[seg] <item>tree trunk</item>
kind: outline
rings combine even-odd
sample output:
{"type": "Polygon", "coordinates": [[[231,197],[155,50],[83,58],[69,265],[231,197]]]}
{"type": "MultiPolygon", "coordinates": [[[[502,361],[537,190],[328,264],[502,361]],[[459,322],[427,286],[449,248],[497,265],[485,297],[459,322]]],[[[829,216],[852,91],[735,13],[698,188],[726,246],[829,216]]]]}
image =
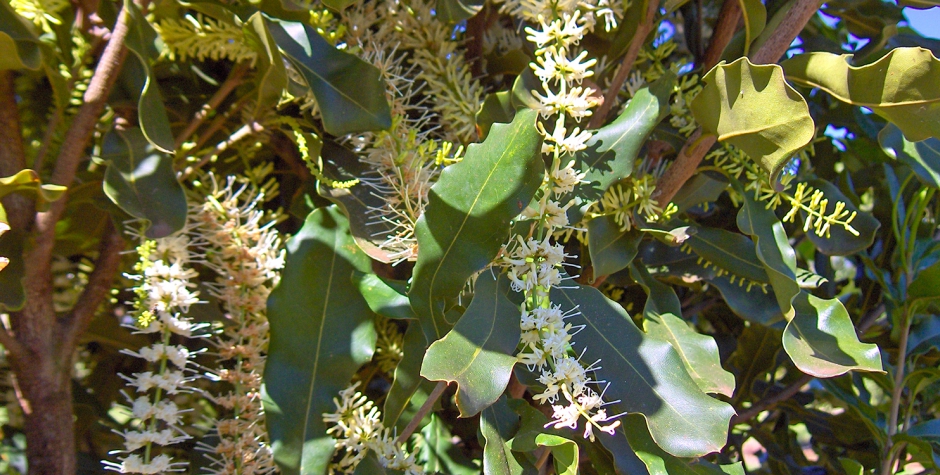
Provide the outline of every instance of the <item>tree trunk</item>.
{"type": "MultiPolygon", "coordinates": [[[[76,473],[76,455],[74,438],[71,385],[68,367],[57,369],[54,381],[49,381],[45,378],[26,377],[24,381],[19,382],[23,398],[22,405],[28,406],[29,412],[25,414],[25,428],[28,471],[29,475],[67,475],[76,473]]],[[[18,374],[24,375],[29,374],[31,368],[26,368],[18,374]]],[[[43,361],[36,366],[42,366],[47,362],[43,361]]],[[[44,357],[51,359],[49,354],[44,357]]]]}

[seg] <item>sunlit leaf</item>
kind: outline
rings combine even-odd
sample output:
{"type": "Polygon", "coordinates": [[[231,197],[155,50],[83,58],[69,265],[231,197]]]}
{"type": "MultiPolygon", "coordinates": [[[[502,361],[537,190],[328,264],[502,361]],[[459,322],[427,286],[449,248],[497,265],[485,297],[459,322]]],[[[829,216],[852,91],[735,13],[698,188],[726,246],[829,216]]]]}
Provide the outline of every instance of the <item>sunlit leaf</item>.
{"type": "Polygon", "coordinates": [[[728,64],[721,63],[706,74],[703,79],[705,86],[690,104],[691,111],[706,133],[716,135],[720,141],[729,143],[741,149],[775,178],[794,153],[809,143],[815,135],[815,126],[806,102],[801,95],[785,82],[782,68],[777,65],[754,65],[745,57],[728,64]]]}
{"type": "Polygon", "coordinates": [[[878,135],[879,144],[888,155],[911,167],[921,182],[935,188],[940,188],[940,139],[932,137],[918,142],[911,142],[905,138],[898,127],[889,123],[878,135]]]}
{"type": "Polygon", "coordinates": [[[15,12],[9,2],[0,2],[0,51],[6,52],[0,55],[0,70],[23,69],[38,70],[42,64],[42,55],[39,39],[25,19],[15,12]]]}
{"type": "Polygon", "coordinates": [[[407,296],[405,282],[388,280],[373,274],[354,271],[352,281],[358,288],[371,310],[375,313],[393,319],[416,319],[407,296]]]}
{"type": "Polygon", "coordinates": [[[302,229],[287,242],[287,259],[278,285],[271,293],[268,304],[271,337],[264,376],[265,392],[264,404],[268,429],[277,463],[283,474],[325,474],[334,450],[334,440],[327,434],[323,414],[335,411],[333,398],[348,385],[359,366],[372,358],[376,338],[372,312],[350,280],[353,271],[366,272],[370,270],[369,258],[352,242],[346,218],[334,207],[317,209],[308,216],[302,229]]]}
{"type": "Polygon", "coordinates": [[[166,153],[174,153],[175,143],[163,98],[150,65],[160,55],[154,45],[157,35],[136,4],[130,0],[124,0],[124,9],[130,17],[128,34],[125,45],[131,53],[125,62],[122,77],[127,83],[129,90],[138,97],[138,114],[140,129],[147,141],[157,149],[166,153]]]}
{"type": "Polygon", "coordinates": [[[822,89],[837,99],[854,105],[868,108],[896,125],[908,140],[915,142],[932,137],[940,139],[940,90],[936,86],[940,81],[940,62],[928,49],[916,48],[895,48],[873,63],[856,67],[849,64],[851,56],[820,52],[800,54],[782,63],[788,79],[798,84],[822,89]]]}

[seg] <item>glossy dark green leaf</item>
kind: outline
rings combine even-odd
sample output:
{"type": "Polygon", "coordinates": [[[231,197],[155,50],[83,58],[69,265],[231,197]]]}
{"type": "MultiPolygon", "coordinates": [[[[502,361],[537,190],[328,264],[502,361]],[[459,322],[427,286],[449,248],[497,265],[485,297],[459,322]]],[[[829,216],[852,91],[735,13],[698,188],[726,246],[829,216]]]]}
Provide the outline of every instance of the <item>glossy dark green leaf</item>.
{"type": "Polygon", "coordinates": [[[937,262],[932,265],[918,272],[908,287],[907,292],[909,298],[917,300],[930,300],[940,298],[940,262],[937,262]]]}
{"type": "Polygon", "coordinates": [[[320,36],[314,28],[301,23],[269,20],[267,26],[273,38],[304,78],[311,89],[320,108],[324,131],[336,136],[367,131],[388,129],[392,125],[389,105],[385,97],[386,88],[377,68],[353,55],[337,49],[320,36]]]}
{"type": "Polygon", "coordinates": [[[775,178],[792,155],[811,141],[815,133],[815,126],[807,104],[801,95],[785,82],[782,68],[777,65],[754,65],[746,58],[741,58],[729,64],[721,63],[702,78],[706,85],[690,104],[693,115],[706,133],[716,135],[720,141],[729,143],[739,148],[775,178]]]}
{"type": "Polygon", "coordinates": [[[102,158],[110,162],[105,172],[103,188],[106,195],[119,207],[132,216],[150,223],[144,234],[150,238],[165,237],[183,228],[187,218],[187,205],[185,191],[178,181],[173,168],[172,157],[157,150],[144,136],[143,132],[137,127],[123,131],[113,131],[105,137],[102,147],[102,158]]]}
{"type": "Polygon", "coordinates": [[[731,282],[731,277],[727,275],[719,276],[711,275],[705,278],[719,290],[726,303],[736,315],[751,322],[763,325],[771,325],[785,320],[772,289],[769,285],[750,285],[740,279],[731,282]]]}
{"type": "Polygon", "coordinates": [[[660,447],[676,456],[696,457],[719,450],[725,445],[728,434],[728,422],[734,413],[732,406],[705,395],[685,370],[681,358],[668,342],[646,335],[637,328],[621,306],[591,287],[578,286],[552,289],[551,300],[565,311],[578,307],[581,314],[568,319],[572,324],[585,326],[573,341],[575,352],[579,354],[584,351],[583,361],[600,361],[596,379],[608,381],[610,385],[605,391],[605,399],[618,402],[607,407],[608,413],[640,413],[644,415],[653,438],[660,447]]]}
{"type": "Polygon", "coordinates": [[[642,233],[634,227],[630,230],[622,230],[612,215],[596,217],[587,223],[589,249],[594,279],[615,273],[627,267],[637,254],[639,242],[642,238],[642,233]]]}
{"type": "Polygon", "coordinates": [[[721,194],[728,186],[728,182],[713,177],[706,173],[699,173],[694,176],[683,185],[676,194],[671,202],[678,208],[677,213],[681,213],[697,205],[716,201],[721,194]]]}
{"type": "Polygon", "coordinates": [[[403,349],[403,357],[396,368],[394,374],[394,378],[386,399],[383,410],[383,423],[388,427],[399,426],[402,430],[409,421],[401,418],[406,412],[414,395],[424,381],[419,375],[424,356],[429,344],[420,325],[416,322],[411,322],[404,335],[403,349]]]}
{"type": "Polygon", "coordinates": [[[260,12],[252,15],[243,26],[243,31],[249,43],[258,54],[258,64],[257,87],[255,91],[254,117],[260,117],[276,106],[288,84],[288,78],[283,58],[274,39],[271,35],[260,12]]]}
{"type": "Polygon", "coordinates": [[[604,433],[600,433],[600,440],[614,454],[618,475],[720,475],[724,473],[720,467],[693,459],[676,457],[661,449],[654,441],[642,416],[636,414],[621,417],[622,425],[615,435],[611,436],[604,433]]]}
{"type": "Polygon", "coordinates": [[[9,2],[0,2],[0,51],[6,52],[0,56],[0,71],[21,69],[38,70],[42,65],[42,56],[40,40],[31,27],[22,17],[15,12],[9,2]]]}
{"type": "Polygon", "coordinates": [[[735,386],[734,376],[722,368],[717,345],[713,337],[697,333],[681,316],[681,306],[674,290],[651,276],[643,266],[631,266],[630,271],[634,280],[643,287],[648,296],[644,311],[643,328],[647,334],[670,343],[676,351],[689,374],[703,392],[721,394],[729,397],[733,394],[735,386]]]}
{"type": "Polygon", "coordinates": [[[532,95],[533,91],[538,92],[542,92],[541,84],[539,80],[531,69],[527,67],[515,78],[511,91],[510,102],[516,110],[527,108],[539,110],[540,106],[540,102],[532,95]]]}
{"type": "Polygon", "coordinates": [[[335,411],[333,398],[348,385],[359,366],[372,358],[376,338],[372,312],[349,278],[353,271],[368,272],[371,260],[353,243],[346,218],[334,207],[316,209],[309,215],[300,231],[287,242],[287,257],[279,285],[272,291],[268,303],[268,318],[270,322],[270,341],[264,377],[265,391],[264,404],[268,429],[277,462],[283,474],[325,474],[334,450],[334,441],[326,432],[323,414],[335,411]]]}
{"type": "Polygon", "coordinates": [[[507,123],[511,122],[515,114],[515,110],[512,105],[511,96],[508,90],[489,94],[485,98],[480,110],[476,113],[475,120],[482,139],[485,139],[494,123],[507,123]]]}
{"type": "Polygon", "coordinates": [[[394,319],[416,319],[406,293],[406,283],[398,281],[388,280],[373,274],[354,271],[352,281],[357,287],[372,311],[377,314],[394,319]]]}
{"type": "Polygon", "coordinates": [[[889,123],[878,135],[878,141],[885,153],[911,167],[921,182],[936,188],[940,188],[940,139],[932,137],[922,141],[916,142],[908,141],[903,135],[898,127],[889,123]]]}
{"type": "Polygon", "coordinates": [[[753,241],[746,236],[721,229],[705,227],[698,227],[696,232],[687,242],[694,252],[714,265],[731,274],[742,277],[754,282],[768,282],[768,276],[756,254],[753,241]]]}
{"type": "Polygon", "coordinates": [[[734,397],[734,401],[747,400],[753,390],[754,382],[760,380],[777,366],[776,359],[778,354],[782,347],[781,340],[781,331],[757,324],[748,324],[738,338],[737,347],[727,361],[727,366],[734,371],[738,390],[734,397]]]}
{"type": "Polygon", "coordinates": [[[427,417],[431,420],[420,430],[420,439],[417,444],[419,448],[418,459],[426,473],[436,473],[452,475],[479,475],[479,469],[463,453],[463,449],[455,443],[455,438],[447,423],[436,414],[432,413],[427,417]]]}
{"type": "Polygon", "coordinates": [[[868,108],[898,126],[908,140],[915,142],[932,137],[940,139],[940,90],[936,86],[940,81],[940,61],[927,49],[915,48],[895,48],[873,63],[855,67],[850,65],[851,55],[839,55],[823,52],[814,52],[797,55],[781,63],[788,80],[801,85],[821,89],[843,102],[868,108]]]}
{"type": "MultiPolygon", "coordinates": [[[[378,457],[375,453],[370,451],[355,468],[353,475],[405,475],[406,472],[387,468],[379,461],[378,457]]],[[[305,475],[308,473],[306,472],[301,472],[305,475]]]]}
{"type": "MultiPolygon", "coordinates": [[[[820,236],[811,231],[806,233],[807,238],[811,240],[819,251],[827,255],[848,256],[864,250],[871,246],[875,239],[880,223],[870,213],[859,210],[855,204],[841,192],[837,186],[828,181],[819,179],[807,180],[807,184],[823,192],[825,196],[829,201],[825,210],[830,215],[834,210],[837,202],[845,203],[845,210],[857,214],[850,224],[858,232],[858,236],[848,231],[844,227],[836,225],[831,226],[828,237],[820,236]]],[[[806,220],[806,213],[801,213],[802,218],[806,220]]]]}
{"type": "Polygon", "coordinates": [[[480,429],[485,441],[483,456],[483,475],[522,475],[524,471],[522,467],[511,452],[508,442],[515,434],[519,426],[519,417],[508,407],[505,397],[501,397],[497,402],[482,411],[480,422],[480,429]]]}
{"type": "Polygon", "coordinates": [[[430,190],[426,211],[418,220],[415,232],[420,249],[412,280],[409,297],[429,341],[441,338],[453,324],[445,318],[447,300],[456,298],[470,277],[489,264],[509,237],[510,223],[530,202],[543,178],[544,168],[540,154],[541,138],[535,127],[536,111],[526,110],[517,113],[512,124],[495,124],[485,142],[471,145],[462,161],[443,170],[438,181],[430,190]]]}
{"type": "Polygon", "coordinates": [[[520,340],[520,306],[507,298],[511,291],[508,278],[501,273],[496,280],[486,272],[477,278],[472,301],[464,314],[453,329],[443,338],[430,345],[425,356],[420,375],[432,381],[456,382],[458,387],[456,402],[462,417],[469,417],[478,413],[495,402],[505,390],[517,359],[513,354],[520,340]]]}
{"type": "Polygon", "coordinates": [[[124,0],[124,11],[130,16],[129,29],[125,44],[130,52],[129,60],[125,61],[122,77],[127,81],[134,84],[130,88],[134,94],[138,94],[138,114],[140,129],[148,142],[160,151],[173,154],[175,147],[175,143],[163,98],[150,65],[159,55],[154,45],[157,35],[136,4],[130,0],[124,0]]]}
{"type": "Polygon", "coordinates": [[[783,345],[788,354],[799,369],[805,373],[821,378],[826,378],[841,375],[851,370],[882,371],[881,357],[878,345],[859,342],[853,323],[841,301],[834,299],[827,300],[818,298],[803,291],[793,301],[794,315],[786,327],[783,337],[783,345]]]}
{"type": "Polygon", "coordinates": [[[610,185],[630,175],[634,167],[634,162],[648,136],[659,122],[670,112],[669,99],[676,79],[674,74],[668,73],[647,88],[640,89],[628,103],[622,113],[613,122],[598,129],[586,145],[586,149],[577,153],[578,166],[586,175],[584,179],[588,183],[578,187],[578,194],[589,200],[599,199],[610,185]]]}
{"type": "Polygon", "coordinates": [[[478,13],[482,8],[483,4],[482,0],[437,0],[435,11],[436,19],[448,23],[455,23],[463,21],[472,17],[478,13]]]}
{"type": "Polygon", "coordinates": [[[731,184],[736,187],[742,196],[743,204],[737,215],[737,224],[739,229],[753,238],[756,246],[755,251],[758,258],[763,265],[782,313],[788,319],[793,316],[792,300],[800,291],[800,287],[796,280],[796,255],[789,243],[788,238],[782,224],[773,212],[754,199],[752,194],[746,192],[741,184],[735,180],[731,184]]]}

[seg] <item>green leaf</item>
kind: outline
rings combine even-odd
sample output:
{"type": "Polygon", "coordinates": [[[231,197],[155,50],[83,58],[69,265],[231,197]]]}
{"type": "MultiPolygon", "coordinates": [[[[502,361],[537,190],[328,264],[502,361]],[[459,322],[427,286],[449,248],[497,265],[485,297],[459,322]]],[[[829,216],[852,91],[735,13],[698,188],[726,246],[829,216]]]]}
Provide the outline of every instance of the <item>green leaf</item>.
{"type": "Polygon", "coordinates": [[[873,63],[856,67],[849,64],[852,55],[838,55],[822,52],[807,53],[795,56],[781,63],[789,80],[801,85],[822,89],[841,101],[868,108],[898,126],[908,140],[916,142],[932,137],[940,139],[940,90],[936,86],[940,81],[940,62],[929,50],[915,47],[894,49],[873,63]]]}
{"type": "Polygon", "coordinates": [[[270,323],[270,342],[264,377],[265,392],[264,403],[268,428],[276,460],[283,474],[324,474],[332,457],[335,442],[327,433],[322,414],[334,412],[333,398],[348,385],[359,366],[372,358],[376,336],[373,325],[373,314],[349,278],[353,271],[367,272],[370,268],[370,259],[355,246],[350,235],[346,218],[334,207],[316,209],[308,216],[301,230],[287,242],[287,256],[280,283],[271,293],[268,302],[268,316],[270,323]]]}
{"type": "Polygon", "coordinates": [[[752,236],[755,241],[755,251],[758,258],[763,265],[775,294],[779,307],[785,318],[790,319],[793,314],[792,301],[801,290],[796,280],[796,257],[782,224],[773,212],[754,199],[752,194],[746,192],[740,183],[736,179],[732,183],[742,196],[743,204],[737,215],[737,225],[742,232],[752,236]]]}
{"type": "Polygon", "coordinates": [[[403,319],[408,320],[417,318],[411,308],[406,292],[406,284],[400,281],[388,280],[373,274],[354,271],[352,279],[372,311],[377,314],[393,319],[403,319]]]}
{"type": "Polygon", "coordinates": [[[700,173],[695,175],[682,186],[673,198],[672,202],[678,209],[677,214],[682,213],[698,204],[715,202],[719,197],[728,187],[728,182],[713,178],[707,173],[700,173]]]}
{"type": "Polygon", "coordinates": [[[930,138],[917,142],[911,142],[905,138],[898,127],[889,123],[881,131],[878,135],[878,141],[885,153],[897,160],[909,166],[923,183],[936,188],[940,188],[940,139],[930,138]]]}
{"type": "Polygon", "coordinates": [[[119,207],[133,217],[147,221],[149,225],[145,233],[148,238],[165,237],[185,227],[187,212],[186,192],[177,180],[172,163],[172,157],[157,150],[145,137],[141,129],[132,128],[122,131],[112,131],[105,138],[102,145],[102,158],[110,162],[105,172],[103,188],[106,195],[119,207]]]}
{"type": "Polygon", "coordinates": [[[694,252],[716,266],[731,274],[742,277],[754,282],[768,282],[768,276],[756,254],[753,241],[745,236],[720,229],[705,227],[698,227],[696,233],[690,237],[687,242],[694,252]]]}
{"type": "Polygon", "coordinates": [[[128,87],[134,94],[138,94],[138,114],[140,129],[148,142],[159,151],[172,154],[175,149],[175,143],[163,99],[150,65],[160,54],[153,45],[157,35],[135,3],[130,0],[125,0],[123,14],[130,15],[129,29],[125,44],[134,60],[126,61],[122,73],[123,81],[133,84],[128,87]]]}
{"type": "MultiPolygon", "coordinates": [[[[36,171],[29,169],[24,169],[11,176],[0,178],[0,199],[11,193],[19,193],[24,194],[34,199],[37,207],[38,211],[47,211],[50,203],[59,199],[63,196],[67,189],[65,186],[50,184],[42,184],[40,176],[36,171]]],[[[0,216],[0,222],[7,223],[4,216],[0,216]]],[[[2,206],[0,206],[0,214],[2,214],[2,206]]]]}
{"type": "Polygon", "coordinates": [[[706,133],[716,135],[720,141],[729,143],[741,149],[775,178],[793,154],[810,142],[815,135],[815,126],[807,105],[802,96],[785,82],[782,69],[777,65],[754,65],[746,58],[741,58],[729,64],[721,63],[707,73],[703,79],[706,84],[701,93],[691,102],[690,107],[694,117],[706,133]]]}
{"type": "Polygon", "coordinates": [[[356,3],[355,0],[324,0],[323,3],[325,6],[337,12],[341,12],[353,4],[356,3]]]}
{"type": "Polygon", "coordinates": [[[388,393],[383,409],[383,422],[386,427],[404,426],[409,421],[400,419],[408,408],[412,398],[424,381],[419,375],[424,356],[428,347],[428,342],[421,327],[417,322],[412,322],[408,327],[404,335],[403,350],[403,357],[396,368],[394,374],[394,379],[388,393]]]}
{"type": "Polygon", "coordinates": [[[766,8],[760,0],[738,0],[742,10],[745,27],[745,31],[744,56],[748,55],[750,45],[760,34],[766,25],[767,17],[766,8]]]}
{"type": "Polygon", "coordinates": [[[548,447],[551,451],[556,472],[560,475],[577,475],[579,460],[579,449],[576,442],[568,438],[559,430],[545,428],[548,420],[543,414],[523,400],[514,400],[509,402],[514,411],[521,416],[521,425],[514,438],[509,441],[509,445],[512,450],[518,452],[531,452],[540,447],[548,447]]]}
{"type": "Polygon", "coordinates": [[[915,300],[930,300],[940,298],[940,260],[932,265],[918,272],[915,277],[911,282],[907,289],[908,298],[915,300]]]}
{"type": "Polygon", "coordinates": [[[735,372],[735,377],[738,390],[734,398],[735,402],[745,400],[754,392],[754,382],[760,380],[777,366],[776,360],[781,347],[781,331],[758,324],[748,324],[738,338],[737,347],[727,361],[727,366],[735,372]]]}
{"type": "Polygon", "coordinates": [[[613,414],[624,412],[644,414],[655,442],[666,451],[677,456],[695,457],[720,450],[725,444],[728,434],[728,423],[734,412],[732,406],[705,395],[685,370],[681,358],[668,342],[646,335],[638,329],[620,305],[608,299],[592,287],[579,286],[552,289],[551,300],[567,311],[577,307],[581,314],[569,318],[569,323],[585,326],[572,343],[575,351],[583,361],[600,361],[596,379],[608,381],[610,385],[605,391],[605,399],[619,402],[608,405],[608,413],[613,414]]]}
{"type": "Polygon", "coordinates": [[[480,429],[485,441],[483,455],[483,475],[523,475],[523,468],[511,452],[508,442],[518,430],[519,424],[519,417],[509,408],[504,395],[495,403],[482,411],[480,422],[480,429]]]}
{"type": "MultiPolygon", "coordinates": [[[[418,458],[422,463],[425,473],[438,473],[452,475],[479,475],[479,468],[472,466],[472,462],[462,453],[462,447],[457,446],[454,442],[454,436],[446,423],[436,414],[431,413],[429,417],[430,421],[421,429],[420,438],[417,444],[420,448],[418,458]]],[[[509,416],[515,416],[510,412],[509,416]]]]}
{"type": "Polygon", "coordinates": [[[445,23],[457,23],[469,19],[478,13],[483,7],[483,0],[437,0],[435,11],[436,19],[445,23]]]}
{"type": "Polygon", "coordinates": [[[480,109],[475,116],[475,120],[481,137],[484,141],[494,123],[507,123],[511,122],[515,114],[515,110],[512,105],[511,97],[509,91],[503,91],[487,94],[480,109]]]}
{"type": "Polygon", "coordinates": [[[443,338],[430,345],[424,358],[420,375],[432,381],[456,382],[458,386],[456,401],[461,417],[471,417],[495,402],[505,390],[517,359],[513,354],[520,340],[520,306],[507,298],[511,291],[508,277],[502,274],[496,280],[485,273],[477,277],[473,298],[469,306],[454,328],[443,338]]]}
{"type": "Polygon", "coordinates": [[[602,127],[589,139],[584,150],[576,154],[579,169],[586,174],[584,180],[588,183],[578,187],[578,194],[589,200],[599,199],[610,185],[632,174],[634,162],[648,136],[670,110],[669,100],[676,78],[674,74],[668,73],[647,88],[640,89],[629,102],[619,117],[609,124],[602,127]]]}
{"type": "Polygon", "coordinates": [[[799,369],[803,372],[819,378],[828,378],[843,374],[851,370],[882,371],[881,356],[877,345],[859,342],[853,323],[841,301],[837,299],[821,299],[803,291],[793,300],[794,316],[785,329],[782,341],[785,350],[799,369]]]}
{"type": "Polygon", "coordinates": [[[611,214],[592,219],[587,223],[589,250],[593,271],[593,279],[612,274],[626,268],[635,257],[638,251],[638,246],[643,234],[635,228],[628,230],[622,230],[611,214]]]}
{"type": "Polygon", "coordinates": [[[530,202],[543,179],[544,169],[540,154],[541,137],[535,127],[536,111],[526,110],[517,113],[511,124],[496,124],[484,143],[470,145],[464,160],[444,169],[438,181],[430,190],[426,211],[417,221],[415,233],[420,249],[413,275],[409,297],[429,341],[441,338],[453,323],[444,318],[447,301],[456,297],[473,274],[489,265],[509,236],[510,223],[530,202]]]}
{"type": "Polygon", "coordinates": [[[717,345],[712,337],[698,333],[681,318],[681,307],[677,296],[672,288],[656,280],[641,266],[630,266],[630,274],[638,284],[644,288],[648,296],[644,311],[643,328],[647,334],[670,343],[676,351],[689,374],[703,392],[720,394],[731,397],[735,387],[734,376],[722,368],[717,345]]]}
{"type": "Polygon", "coordinates": [[[19,15],[13,9],[9,1],[0,2],[0,51],[5,51],[0,57],[0,71],[21,69],[38,70],[42,65],[41,43],[31,26],[19,15]]]}
{"type": "Polygon", "coordinates": [[[653,440],[642,416],[632,414],[621,418],[622,425],[614,436],[602,432],[599,437],[602,443],[611,450],[615,457],[618,473],[624,475],[648,474],[653,475],[723,475],[722,469],[706,462],[696,462],[692,459],[676,457],[662,450],[653,440]]]}
{"type": "MultiPolygon", "coordinates": [[[[826,213],[831,214],[834,210],[837,202],[845,202],[845,211],[855,212],[856,216],[850,224],[858,232],[858,236],[851,233],[841,226],[834,225],[830,228],[829,237],[820,236],[811,231],[805,234],[821,253],[828,255],[848,256],[864,250],[871,246],[875,239],[880,223],[870,213],[859,210],[855,204],[843,194],[837,186],[828,181],[820,179],[807,180],[807,184],[823,192],[829,202],[826,207],[826,213]]],[[[803,219],[807,218],[805,212],[801,212],[803,219]]]]}
{"type": "Polygon", "coordinates": [[[353,55],[339,50],[332,46],[311,27],[302,23],[267,20],[268,29],[274,39],[304,78],[311,89],[320,108],[324,131],[336,136],[368,131],[388,129],[392,124],[389,104],[385,97],[386,88],[377,68],[353,55]]]}
{"type": "MultiPolygon", "coordinates": [[[[378,456],[374,451],[369,451],[369,452],[356,467],[352,475],[405,475],[406,472],[387,468],[379,461],[378,456]]],[[[309,472],[303,471],[304,475],[305,475],[309,472]]]]}
{"type": "MultiPolygon", "coordinates": [[[[249,43],[258,54],[258,61],[257,88],[254,92],[255,97],[254,116],[259,118],[277,105],[288,82],[288,78],[283,58],[274,39],[271,35],[260,12],[252,15],[245,23],[242,28],[249,43]]],[[[329,7],[329,3],[323,2],[329,7]]]]}

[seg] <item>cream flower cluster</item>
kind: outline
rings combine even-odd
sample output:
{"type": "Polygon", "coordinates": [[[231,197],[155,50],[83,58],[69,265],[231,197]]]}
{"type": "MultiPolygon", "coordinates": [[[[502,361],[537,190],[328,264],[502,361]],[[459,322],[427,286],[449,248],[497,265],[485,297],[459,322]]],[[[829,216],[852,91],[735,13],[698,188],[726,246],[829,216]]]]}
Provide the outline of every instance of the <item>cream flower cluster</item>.
{"type": "Polygon", "coordinates": [[[212,462],[209,472],[215,474],[268,474],[276,471],[271,448],[268,442],[261,399],[261,383],[269,335],[266,307],[267,298],[279,279],[279,270],[284,266],[284,254],[278,234],[273,227],[277,219],[261,209],[264,195],[251,189],[246,185],[239,186],[231,176],[223,186],[210,174],[211,187],[204,200],[192,206],[191,214],[196,224],[195,230],[205,242],[203,249],[207,266],[217,274],[215,282],[209,285],[209,293],[220,301],[228,321],[220,332],[213,334],[211,342],[218,352],[219,368],[211,377],[228,383],[229,391],[209,397],[224,410],[214,426],[220,442],[212,446],[200,445],[212,462]]]}
{"type": "MultiPolygon", "coordinates": [[[[582,85],[584,79],[591,77],[595,59],[589,59],[586,50],[576,54],[574,49],[583,37],[594,27],[597,17],[606,15],[597,4],[565,0],[553,3],[530,0],[507,0],[502,9],[529,21],[537,22],[537,27],[526,28],[527,37],[536,47],[536,62],[530,65],[541,82],[542,91],[532,91],[538,101],[541,119],[536,127],[543,136],[542,153],[550,155],[552,164],[537,204],[526,209],[522,217],[537,221],[536,238],[516,236],[499,263],[505,267],[513,289],[525,295],[520,324],[522,335],[518,360],[539,375],[538,380],[546,389],[533,397],[536,401],[552,403],[553,419],[547,426],[577,428],[581,418],[585,419],[583,437],[593,439],[595,429],[612,434],[621,423],[605,412],[603,398],[591,387],[603,382],[590,379],[589,373],[598,369],[597,362],[585,367],[574,353],[571,339],[584,328],[565,321],[581,313],[577,308],[564,312],[550,301],[550,289],[562,285],[566,255],[562,245],[551,241],[553,234],[570,227],[567,212],[574,202],[569,195],[585,177],[575,166],[574,154],[586,148],[591,132],[572,125],[591,115],[591,109],[599,103],[592,88],[582,85]]],[[[603,10],[611,15],[610,25],[620,19],[606,2],[603,10]]]]}
{"type": "Polygon", "coordinates": [[[323,414],[323,421],[331,426],[326,432],[335,439],[335,448],[341,456],[340,460],[330,467],[331,473],[353,473],[358,465],[370,451],[374,453],[382,466],[392,470],[402,471],[407,475],[424,475],[424,470],[417,464],[414,453],[408,453],[396,442],[391,430],[384,427],[381,421],[381,413],[370,400],[356,390],[359,382],[339,392],[339,398],[334,398],[335,412],[323,414]]]}
{"type": "Polygon", "coordinates": [[[170,344],[173,337],[189,337],[205,325],[195,324],[185,314],[191,305],[200,302],[193,281],[198,275],[190,266],[190,242],[184,233],[165,238],[145,241],[137,249],[141,260],[134,266],[138,274],[127,277],[139,283],[134,289],[138,299],[134,302],[137,319],[136,330],[140,333],[159,333],[160,340],[138,351],[122,350],[126,354],[140,358],[150,363],[154,370],[139,372],[129,376],[121,375],[134,394],[123,393],[138,424],[134,429],[120,432],[124,439],[125,449],[111,453],[118,456],[116,462],[104,462],[105,468],[122,473],[154,474],[185,471],[187,462],[176,462],[166,453],[154,454],[154,446],[164,447],[180,443],[191,438],[179,425],[184,412],[169,396],[192,392],[191,382],[199,377],[192,361],[193,353],[183,345],[170,344]]]}

